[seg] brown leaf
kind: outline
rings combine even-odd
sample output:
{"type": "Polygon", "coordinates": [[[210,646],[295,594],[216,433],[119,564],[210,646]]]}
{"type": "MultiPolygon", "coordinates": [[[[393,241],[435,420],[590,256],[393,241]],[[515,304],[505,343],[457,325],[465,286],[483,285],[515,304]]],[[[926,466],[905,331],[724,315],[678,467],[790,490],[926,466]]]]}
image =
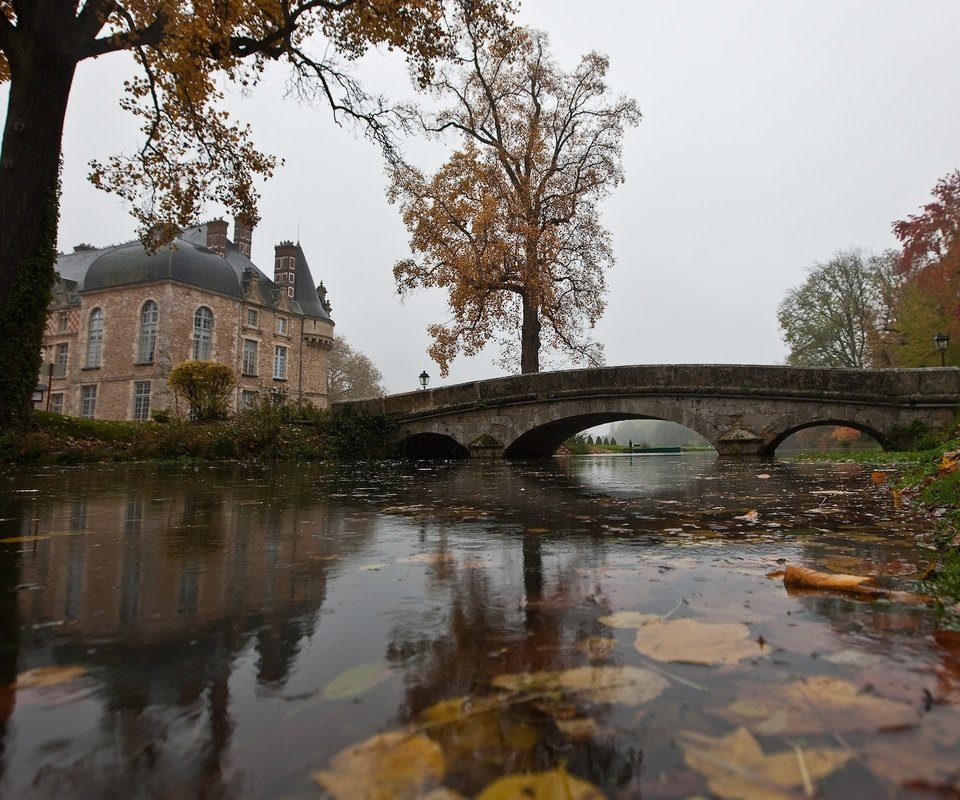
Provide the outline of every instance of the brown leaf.
{"type": "Polygon", "coordinates": [[[793,790],[803,787],[811,797],[812,781],[824,778],[841,768],[853,757],[853,752],[832,748],[795,748],[769,755],[765,754],[756,740],[746,728],[741,727],[723,737],[715,738],[691,731],[680,732],[680,743],[687,764],[707,778],[710,791],[718,797],[733,800],[785,800],[797,797],[793,790]]]}
{"type": "Polygon", "coordinates": [[[16,685],[17,689],[40,688],[60,685],[75,680],[86,673],[86,669],[80,666],[72,665],[37,667],[22,673],[18,676],[16,685]]]}
{"type": "Polygon", "coordinates": [[[739,700],[724,708],[707,710],[734,724],[746,726],[758,735],[797,735],[859,731],[874,732],[880,730],[900,729],[916,725],[919,720],[918,711],[911,706],[862,692],[851,682],[835,678],[821,676],[800,681],[787,685],[749,686],[739,700]]]}
{"type": "Polygon", "coordinates": [[[883,595],[882,591],[871,585],[871,577],[845,574],[834,574],[817,571],[809,568],[793,565],[788,565],[785,570],[783,581],[786,587],[797,589],[807,589],[837,591],[865,595],[883,595]]]}
{"type": "Polygon", "coordinates": [[[390,800],[419,797],[437,785],[443,777],[445,765],[440,746],[424,735],[397,732],[377,735],[361,743],[340,752],[331,761],[331,768],[314,774],[315,780],[337,800],[390,800]]]}
{"type": "Polygon", "coordinates": [[[762,656],[763,652],[757,643],[749,640],[750,632],[748,626],[737,623],[704,623],[691,619],[678,619],[646,625],[638,631],[635,641],[635,648],[642,654],[657,661],[713,665],[734,664],[746,658],[762,656]]]}

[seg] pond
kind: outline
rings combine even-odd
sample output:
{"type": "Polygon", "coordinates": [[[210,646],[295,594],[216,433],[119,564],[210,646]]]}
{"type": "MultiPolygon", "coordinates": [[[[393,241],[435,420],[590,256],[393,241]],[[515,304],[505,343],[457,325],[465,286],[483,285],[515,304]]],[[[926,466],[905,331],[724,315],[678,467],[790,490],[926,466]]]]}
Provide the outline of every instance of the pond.
{"type": "Polygon", "coordinates": [[[6,475],[0,512],[0,797],[37,798],[588,798],[940,796],[960,791],[960,638],[915,591],[932,553],[921,545],[928,523],[894,502],[889,482],[860,465],[718,460],[714,453],[467,463],[398,462],[341,466],[85,467],[6,475]],[[786,589],[781,576],[788,566],[872,576],[873,595],[786,589]]]}

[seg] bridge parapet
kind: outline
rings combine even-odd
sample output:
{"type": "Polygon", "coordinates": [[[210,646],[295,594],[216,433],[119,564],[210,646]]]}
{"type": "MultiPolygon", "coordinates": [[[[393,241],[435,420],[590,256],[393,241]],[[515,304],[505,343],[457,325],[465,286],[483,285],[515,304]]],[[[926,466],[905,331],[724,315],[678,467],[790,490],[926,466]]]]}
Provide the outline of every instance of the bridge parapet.
{"type": "Polygon", "coordinates": [[[960,400],[960,368],[931,368],[864,370],[735,365],[643,365],[621,366],[509,376],[334,405],[333,413],[388,414],[401,420],[404,435],[414,435],[419,431],[449,438],[465,449],[482,438],[486,454],[496,450],[489,442],[497,442],[505,455],[539,454],[563,441],[569,434],[595,424],[629,418],[653,418],[674,420],[705,436],[723,454],[765,453],[791,431],[814,424],[849,424],[869,433],[886,446],[902,445],[917,426],[940,430],[949,424],[960,400]]]}

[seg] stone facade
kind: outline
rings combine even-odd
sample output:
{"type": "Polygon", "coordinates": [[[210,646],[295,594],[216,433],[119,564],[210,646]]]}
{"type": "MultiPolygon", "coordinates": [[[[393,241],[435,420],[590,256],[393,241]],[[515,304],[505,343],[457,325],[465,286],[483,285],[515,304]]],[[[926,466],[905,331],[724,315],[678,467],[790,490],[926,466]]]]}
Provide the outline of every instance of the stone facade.
{"type": "Polygon", "coordinates": [[[59,280],[49,310],[40,383],[49,386],[42,406],[64,414],[114,420],[149,419],[152,411],[165,410],[184,415],[166,381],[172,368],[186,359],[213,360],[232,366],[239,380],[230,405],[235,411],[263,392],[281,392],[290,400],[327,407],[327,356],[332,343],[334,325],[323,285],[315,288],[301,245],[284,242],[276,247],[274,278],[270,279],[249,260],[252,228],[236,221],[236,244],[227,238],[227,223],[219,220],[184,231],[171,245],[151,255],[137,242],[99,250],[84,245],[58,259],[59,280]]]}

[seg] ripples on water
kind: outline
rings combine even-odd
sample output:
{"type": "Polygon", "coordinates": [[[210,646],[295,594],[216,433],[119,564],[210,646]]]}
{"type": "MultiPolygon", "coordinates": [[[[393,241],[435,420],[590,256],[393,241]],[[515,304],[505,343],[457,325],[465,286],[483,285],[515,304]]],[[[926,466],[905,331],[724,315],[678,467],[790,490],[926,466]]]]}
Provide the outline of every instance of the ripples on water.
{"type": "Polygon", "coordinates": [[[926,527],[859,466],[719,461],[711,455],[582,458],[530,463],[386,464],[327,467],[77,468],[8,478],[0,508],[0,797],[291,798],[324,796],[315,778],[343,798],[350,794],[330,777],[337,753],[377,735],[402,731],[443,752],[442,797],[474,797],[504,773],[555,771],[592,783],[608,797],[799,796],[811,791],[841,797],[959,791],[955,757],[960,741],[960,645],[923,603],[871,602],[833,595],[790,595],[771,574],[787,563],[874,576],[883,588],[913,590],[928,553],[915,542],[926,527]],[[717,666],[694,664],[640,652],[656,627],[686,621],[746,631],[748,654],[717,666]],[[801,783],[782,788],[777,753],[800,764],[801,783]],[[643,614],[655,627],[615,627],[625,610],[643,614]],[[638,674],[651,698],[632,696],[638,674]]]}

